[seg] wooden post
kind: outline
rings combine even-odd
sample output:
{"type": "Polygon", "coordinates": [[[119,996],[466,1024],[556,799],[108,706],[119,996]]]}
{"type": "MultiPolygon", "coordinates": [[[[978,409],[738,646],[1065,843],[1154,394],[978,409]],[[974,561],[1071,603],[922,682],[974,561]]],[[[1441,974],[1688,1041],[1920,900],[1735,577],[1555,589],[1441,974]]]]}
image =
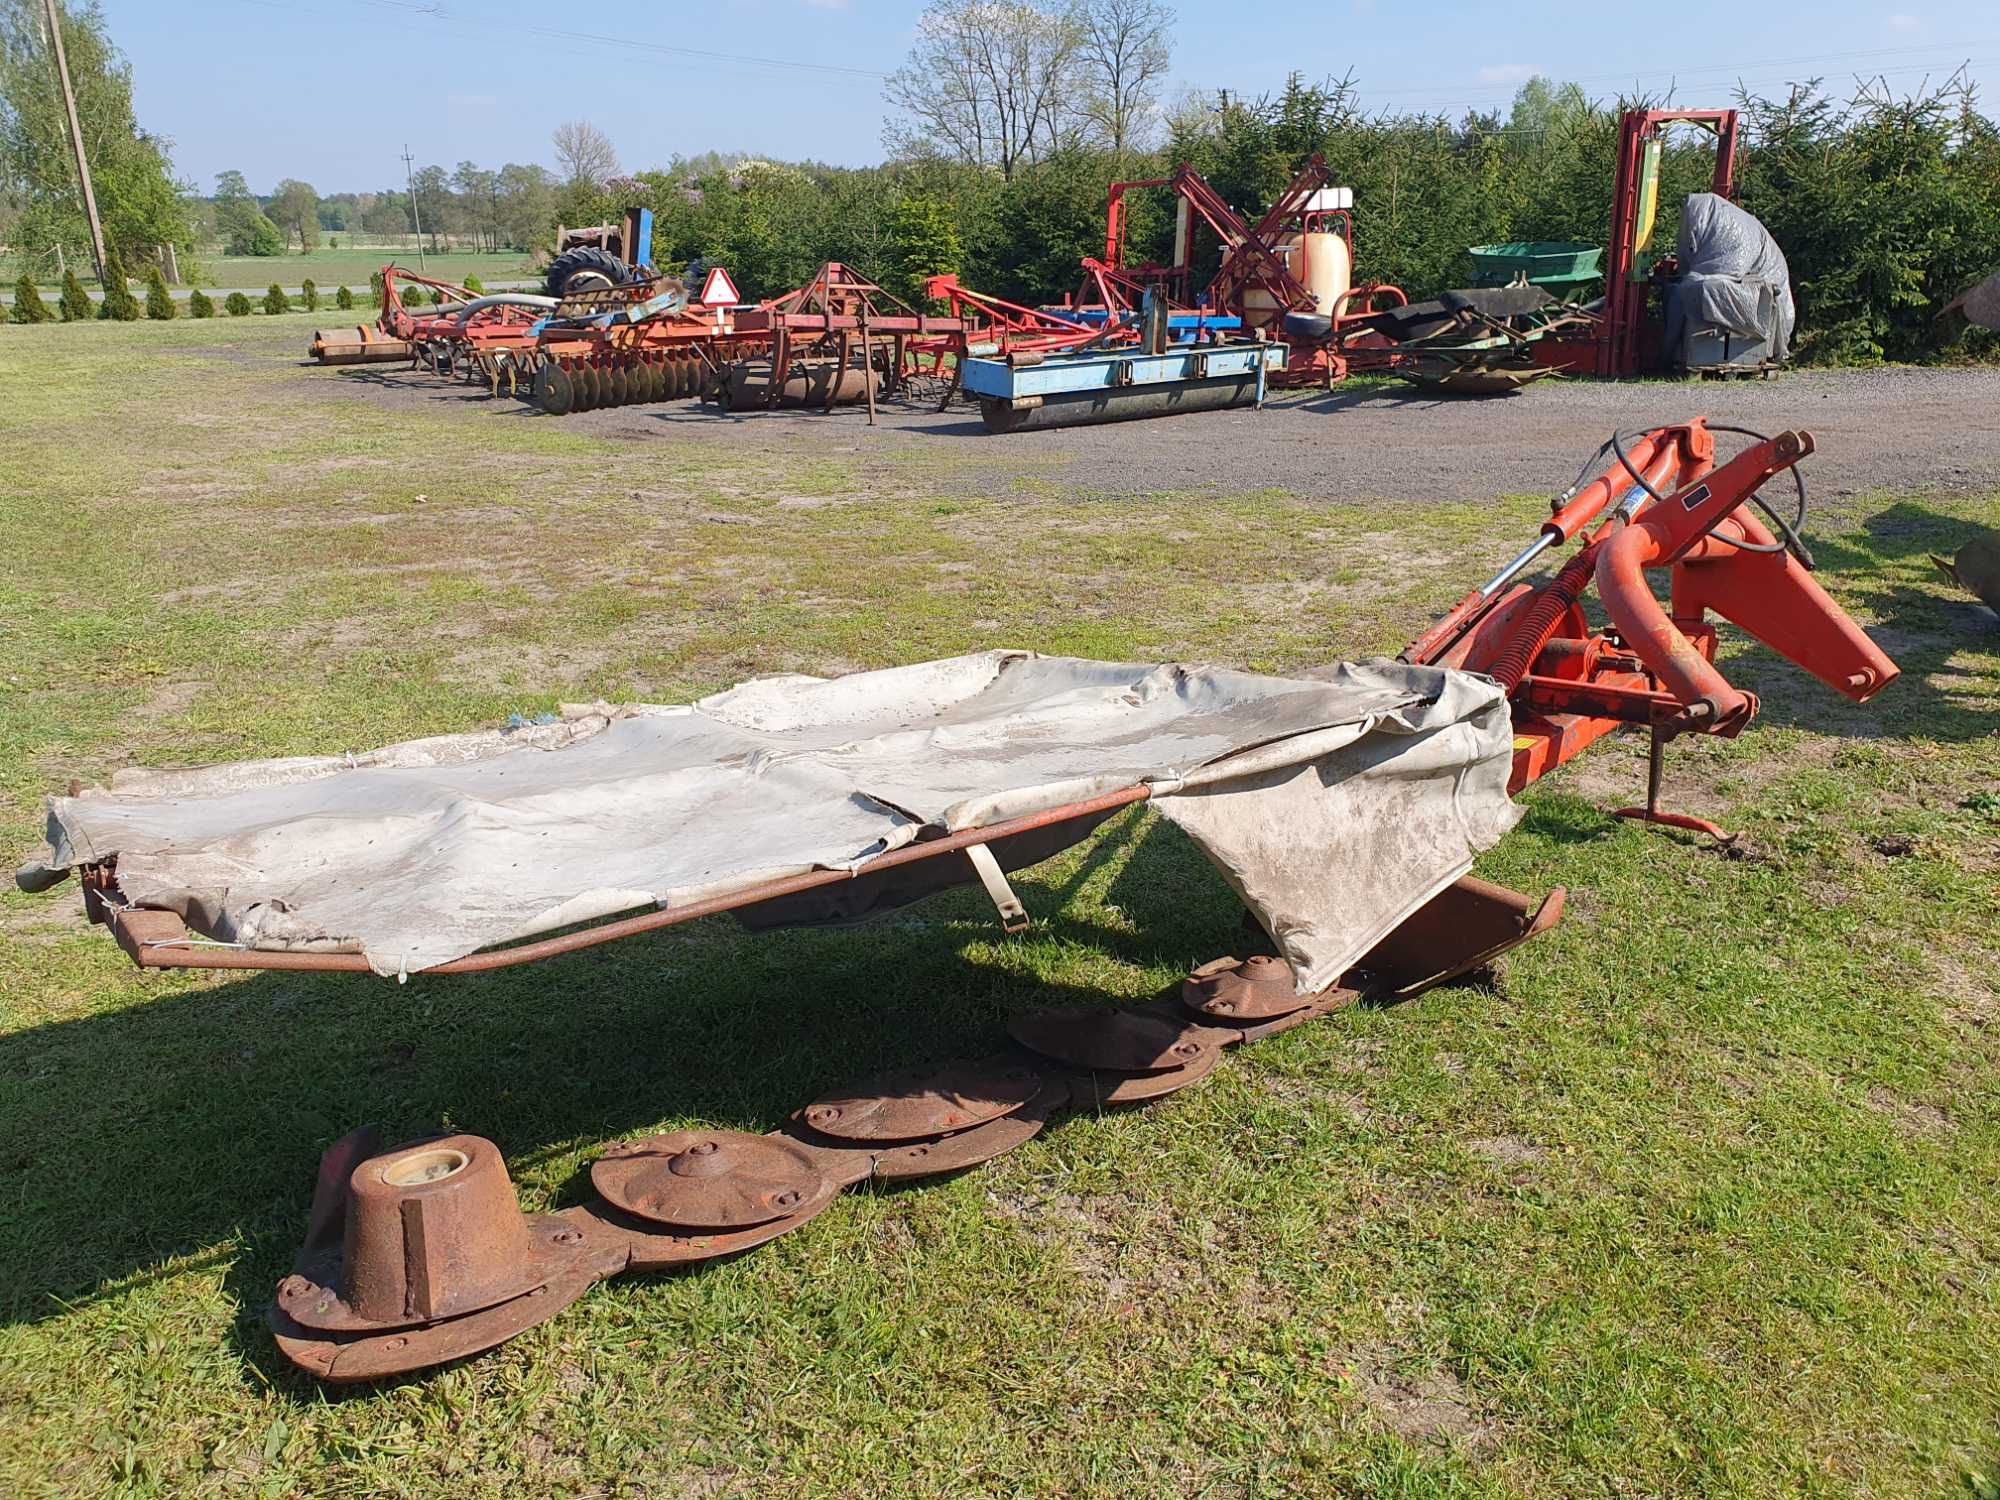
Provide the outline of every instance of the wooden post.
{"type": "Polygon", "coordinates": [[[52,51],[65,103],[68,128],[79,175],[79,181],[90,233],[94,262],[100,283],[104,280],[106,253],[101,224],[99,218],[61,33],[59,8],[56,0],[43,0],[52,51]]]}

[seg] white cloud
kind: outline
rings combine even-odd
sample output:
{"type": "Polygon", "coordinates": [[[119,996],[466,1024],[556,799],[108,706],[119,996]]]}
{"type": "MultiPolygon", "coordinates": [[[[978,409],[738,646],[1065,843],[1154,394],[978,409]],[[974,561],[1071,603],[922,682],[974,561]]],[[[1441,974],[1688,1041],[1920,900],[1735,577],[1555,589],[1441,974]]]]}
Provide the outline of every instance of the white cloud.
{"type": "Polygon", "coordinates": [[[1921,18],[1907,13],[1894,13],[1885,18],[1885,25],[1892,31],[1908,33],[1920,30],[1923,24],[1921,18]]]}
{"type": "Polygon", "coordinates": [[[1489,84],[1519,84],[1545,72],[1542,66],[1516,63],[1483,66],[1477,71],[1478,81],[1489,84]]]}

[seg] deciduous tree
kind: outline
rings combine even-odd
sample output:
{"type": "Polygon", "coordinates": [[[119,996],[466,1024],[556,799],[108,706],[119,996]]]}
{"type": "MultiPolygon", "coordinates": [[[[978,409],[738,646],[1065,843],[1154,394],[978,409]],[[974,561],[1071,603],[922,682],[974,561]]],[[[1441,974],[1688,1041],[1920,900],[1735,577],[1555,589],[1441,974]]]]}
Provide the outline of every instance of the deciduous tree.
{"type": "Polygon", "coordinates": [[[996,169],[1009,180],[1022,165],[1039,160],[1071,138],[1079,121],[1073,103],[1077,79],[1072,76],[1083,33],[1075,12],[1025,0],[933,0],[918,21],[917,40],[906,62],[885,84],[886,99],[901,113],[885,125],[884,143],[897,154],[916,157],[937,156],[996,169]]]}
{"type": "Polygon", "coordinates": [[[1102,145],[1120,156],[1140,145],[1156,126],[1159,90],[1172,64],[1171,33],[1176,13],[1158,0],[1078,0],[1072,16],[1078,32],[1078,60],[1087,85],[1082,107],[1093,134],[1102,145]]]}
{"type": "Polygon", "coordinates": [[[287,235],[287,246],[291,235],[297,235],[301,254],[313,249],[319,241],[318,196],[311,184],[295,179],[285,179],[278,184],[269,206],[269,217],[287,235]]]}
{"type": "Polygon", "coordinates": [[[568,185],[599,186],[619,171],[617,153],[609,137],[600,129],[586,121],[577,120],[558,124],[550,139],[568,185]]]}
{"type": "MultiPolygon", "coordinates": [[[[132,67],[110,42],[104,17],[95,4],[61,6],[65,52],[106,241],[134,255],[162,244],[193,249],[187,201],[174,179],[166,142],[139,127],[132,103],[132,67]]],[[[59,247],[81,256],[90,243],[62,99],[47,38],[41,0],[0,0],[0,178],[18,194],[21,210],[11,232],[12,244],[38,254],[59,247]]]]}

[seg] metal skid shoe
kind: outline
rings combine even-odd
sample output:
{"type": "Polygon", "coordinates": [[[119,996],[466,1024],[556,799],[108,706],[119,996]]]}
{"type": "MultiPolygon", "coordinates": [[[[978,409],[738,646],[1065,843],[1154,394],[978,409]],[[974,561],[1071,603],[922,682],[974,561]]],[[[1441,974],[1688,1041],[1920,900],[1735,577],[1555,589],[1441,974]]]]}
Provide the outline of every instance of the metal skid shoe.
{"type": "Polygon", "coordinates": [[[1136,1006],[1036,1011],[1015,1016],[1008,1030],[1022,1050],[885,1075],[807,1103],[776,1133],[683,1130],[613,1143],[590,1168],[595,1199],[557,1214],[523,1214],[495,1144],[459,1134],[380,1151],[370,1131],[338,1140],[323,1156],[305,1243],[269,1314],[280,1352],[297,1367],[328,1383],[382,1380],[494,1348],[554,1315],[597,1280],[625,1272],[679,1269],[747,1251],[808,1223],[848,1187],[959,1172],[1025,1144],[1064,1111],[1139,1104],[1196,1084],[1214,1073],[1223,1050],[1291,1029],[1363,999],[1404,997],[1479,967],[1560,920],[1560,888],[1538,906],[1520,894],[1467,877],[1446,888],[1379,943],[1338,985],[1300,996],[1291,966],[1279,957],[1224,958],[1198,968],[1171,992],[1136,1006]]]}

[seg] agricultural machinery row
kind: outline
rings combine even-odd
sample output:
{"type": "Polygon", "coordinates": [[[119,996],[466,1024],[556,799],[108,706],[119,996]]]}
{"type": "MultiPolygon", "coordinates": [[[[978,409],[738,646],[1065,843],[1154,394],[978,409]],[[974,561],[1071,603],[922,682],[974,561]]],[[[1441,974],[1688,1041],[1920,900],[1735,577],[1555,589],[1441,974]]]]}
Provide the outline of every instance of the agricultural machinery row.
{"type": "Polygon", "coordinates": [[[1792,317],[1783,257],[1755,221],[1731,204],[1738,123],[1735,111],[1629,111],[1623,118],[1607,248],[1539,243],[1473,247],[1480,284],[1414,303],[1399,286],[1356,278],[1355,202],[1316,155],[1253,224],[1194,170],[1110,185],[1103,255],[1083,259],[1081,287],[1055,304],[1026,306],[935,276],[915,308],[849,266],[828,262],[803,286],[764,301],[742,302],[725,269],[710,267],[695,286],[652,269],[652,214],[636,208],[617,225],[569,233],[549,269],[546,294],[486,295],[387,266],[376,325],[320,332],[309,350],[323,364],[400,360],[534,402],[551,415],[636,403],[700,399],[730,410],[859,404],[895,399],[973,400],[993,433],[1261,404],[1271,386],[1333,386],[1354,374],[1389,374],[1451,395],[1501,395],[1560,372],[1612,379],[1670,369],[1766,372],[1783,359],[1792,317]],[[1686,123],[1716,136],[1712,191],[1690,197],[1683,212],[1681,256],[1653,253],[1666,130],[1686,123]],[[1130,241],[1130,202],[1142,193],[1166,194],[1172,207],[1172,252],[1163,262],[1139,257],[1130,241]],[[405,305],[412,285],[434,306],[405,305]]]}

